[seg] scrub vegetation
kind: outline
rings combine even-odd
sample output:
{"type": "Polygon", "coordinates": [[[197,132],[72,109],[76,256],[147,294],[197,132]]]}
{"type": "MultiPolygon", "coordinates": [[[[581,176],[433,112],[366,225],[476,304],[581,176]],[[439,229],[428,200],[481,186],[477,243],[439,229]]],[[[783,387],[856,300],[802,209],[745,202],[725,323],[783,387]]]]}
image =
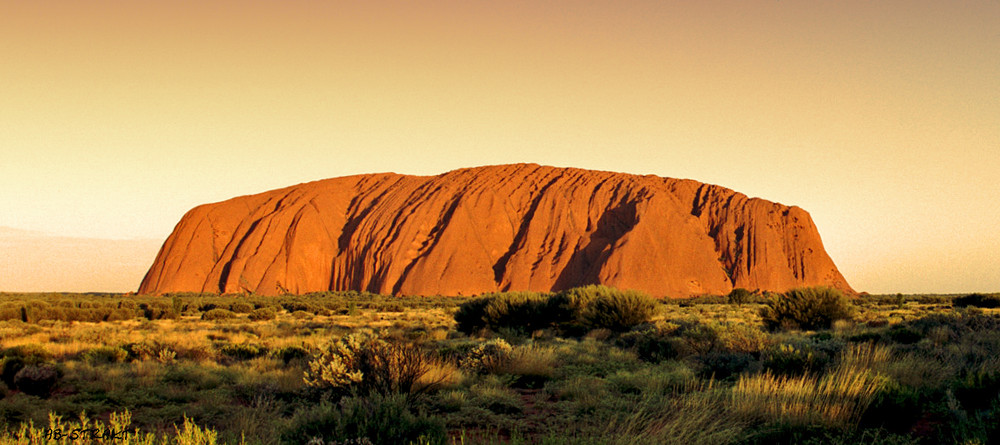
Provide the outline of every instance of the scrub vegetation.
{"type": "Polygon", "coordinates": [[[762,294],[740,289],[729,295],[657,301],[637,292],[590,286],[553,293],[501,293],[473,297],[394,297],[352,292],[327,292],[298,296],[214,295],[0,294],[0,444],[134,443],[139,444],[610,444],[982,444],[1000,442],[1000,312],[998,295],[944,296],[846,296],[827,288],[796,289],[783,294],[762,294]]]}

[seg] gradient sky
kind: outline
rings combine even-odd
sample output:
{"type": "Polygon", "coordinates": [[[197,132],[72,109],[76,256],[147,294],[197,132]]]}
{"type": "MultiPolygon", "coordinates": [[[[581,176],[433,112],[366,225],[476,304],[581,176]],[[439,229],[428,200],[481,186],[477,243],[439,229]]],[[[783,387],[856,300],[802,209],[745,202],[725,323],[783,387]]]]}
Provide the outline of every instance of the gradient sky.
{"type": "MultiPolygon", "coordinates": [[[[1000,1],[565,1],[332,2],[328,1],[40,1],[0,0],[0,226],[48,234],[35,239],[69,238],[164,239],[185,212],[196,205],[323,178],[373,172],[435,174],[461,167],[520,162],[696,179],[809,210],[833,259],[856,290],[883,293],[999,291],[1000,279],[1000,1]]],[[[135,252],[134,262],[152,264],[148,247],[135,252]]],[[[6,264],[17,263],[21,251],[6,249],[6,264]]],[[[108,270],[84,273],[133,274],[108,270]]]]}

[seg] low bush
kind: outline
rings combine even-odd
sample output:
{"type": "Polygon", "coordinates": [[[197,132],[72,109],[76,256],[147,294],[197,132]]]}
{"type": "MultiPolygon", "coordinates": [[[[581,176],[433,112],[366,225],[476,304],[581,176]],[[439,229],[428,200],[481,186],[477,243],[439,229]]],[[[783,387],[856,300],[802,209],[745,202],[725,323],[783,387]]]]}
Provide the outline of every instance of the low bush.
{"type": "Polygon", "coordinates": [[[554,320],[548,310],[548,294],[542,294],[531,292],[508,292],[488,295],[462,304],[455,315],[458,329],[465,333],[470,334],[484,328],[490,329],[495,332],[505,328],[521,332],[528,333],[551,326],[554,320]]]}
{"type": "Polygon", "coordinates": [[[315,315],[324,309],[310,302],[306,302],[289,299],[280,302],[281,307],[282,307],[290,313],[293,313],[299,311],[306,312],[315,315]]]}
{"type": "Polygon", "coordinates": [[[176,355],[176,352],[166,345],[156,341],[151,341],[147,340],[142,342],[125,344],[121,348],[127,352],[129,360],[154,360],[162,362],[171,362],[176,355]]]}
{"type": "Polygon", "coordinates": [[[687,348],[684,341],[676,334],[680,329],[679,325],[672,323],[658,322],[641,329],[635,330],[622,335],[615,340],[615,344],[619,347],[632,350],[641,360],[654,363],[679,357],[687,348]]]}
{"type": "Polygon", "coordinates": [[[81,358],[85,361],[92,364],[113,363],[124,362],[128,357],[128,351],[118,346],[101,346],[96,348],[88,350],[81,355],[81,358]]]}
{"type": "Polygon", "coordinates": [[[27,366],[40,365],[50,360],[51,356],[42,346],[35,344],[30,344],[12,347],[5,350],[0,355],[0,380],[12,389],[15,385],[15,378],[18,373],[27,366]]]}
{"type": "Polygon", "coordinates": [[[51,391],[55,386],[60,378],[60,374],[54,366],[49,364],[43,364],[39,365],[27,365],[17,372],[13,380],[13,387],[27,394],[42,397],[48,397],[51,391]]]}
{"type": "Polygon", "coordinates": [[[207,311],[202,314],[202,320],[212,321],[217,320],[225,320],[239,317],[235,313],[229,310],[225,309],[218,308],[214,308],[207,311]]]}
{"type": "Polygon", "coordinates": [[[305,381],[309,386],[331,389],[336,391],[355,390],[360,394],[378,393],[383,394],[402,393],[406,394],[418,392],[429,385],[416,385],[421,378],[430,368],[429,360],[419,348],[413,345],[387,341],[374,335],[358,334],[350,334],[337,341],[331,343],[309,362],[309,368],[306,372],[305,381]]]}
{"type": "Polygon", "coordinates": [[[171,303],[163,302],[152,302],[148,303],[139,303],[139,311],[141,312],[142,316],[150,320],[167,319],[173,319],[179,316],[174,310],[172,302],[171,303]]]}
{"type": "Polygon", "coordinates": [[[648,322],[655,312],[656,302],[646,295],[636,291],[620,290],[604,286],[593,285],[566,290],[555,294],[542,294],[530,292],[513,292],[492,294],[463,303],[454,316],[459,331],[469,334],[485,329],[510,334],[518,332],[527,334],[542,329],[557,327],[564,335],[581,336],[594,329],[605,329],[615,332],[624,332],[642,323],[648,322]]]}
{"type": "Polygon", "coordinates": [[[647,295],[638,291],[620,290],[602,286],[588,286],[578,290],[588,296],[583,300],[589,303],[582,306],[578,318],[583,320],[585,326],[590,329],[606,329],[616,332],[624,332],[638,325],[649,321],[655,313],[656,303],[647,295]]]}
{"type": "Polygon", "coordinates": [[[280,436],[285,443],[392,444],[409,444],[444,445],[448,437],[442,421],[412,410],[404,396],[400,395],[382,395],[374,394],[367,397],[348,397],[335,405],[326,403],[297,412],[291,421],[291,426],[280,436]]]}
{"type": "Polygon", "coordinates": [[[699,375],[704,378],[710,378],[716,380],[728,380],[748,371],[758,371],[761,367],[760,362],[750,355],[745,353],[725,352],[713,352],[697,357],[701,367],[699,375]]]}
{"type": "Polygon", "coordinates": [[[273,356],[281,360],[286,365],[295,360],[300,360],[308,358],[310,355],[309,351],[303,347],[299,346],[286,346],[286,347],[275,350],[272,353],[273,356]]]}
{"type": "Polygon", "coordinates": [[[843,293],[835,289],[826,287],[796,288],[781,295],[769,297],[760,313],[765,324],[771,329],[801,329],[806,330],[829,329],[836,320],[852,319],[853,311],[851,304],[843,293]]]}
{"type": "Polygon", "coordinates": [[[311,319],[315,314],[311,312],[300,310],[298,310],[291,313],[292,317],[298,320],[302,320],[311,319]]]}
{"type": "Polygon", "coordinates": [[[512,357],[513,349],[504,339],[493,339],[488,341],[480,343],[475,346],[459,361],[460,368],[470,371],[480,373],[489,373],[497,371],[508,364],[512,357]]]}
{"type": "Polygon", "coordinates": [[[484,382],[473,385],[469,390],[470,394],[470,404],[497,414],[519,414],[524,410],[523,402],[515,391],[509,388],[497,379],[488,379],[484,382]]]}
{"type": "Polygon", "coordinates": [[[923,337],[920,332],[918,332],[907,326],[893,325],[886,333],[891,340],[897,343],[904,344],[912,344],[920,341],[923,337]]]}
{"type": "Polygon", "coordinates": [[[818,361],[816,355],[812,350],[801,347],[796,347],[790,344],[782,344],[770,349],[763,354],[763,364],[766,369],[777,375],[802,375],[813,370],[818,367],[818,361]]]}
{"type": "Polygon", "coordinates": [[[240,302],[236,302],[230,305],[230,310],[235,313],[249,313],[254,310],[254,305],[250,303],[241,301],[240,302]]]}
{"type": "Polygon", "coordinates": [[[268,353],[268,349],[262,345],[247,343],[241,344],[229,344],[220,348],[220,353],[228,357],[238,360],[248,360],[259,357],[266,356],[268,353]]]}
{"type": "Polygon", "coordinates": [[[987,295],[976,293],[954,298],[952,302],[954,307],[970,307],[968,306],[983,308],[995,308],[1000,307],[1000,295],[987,295]]]}
{"type": "Polygon", "coordinates": [[[760,327],[744,323],[730,323],[720,326],[718,333],[718,341],[722,349],[733,352],[751,354],[759,354],[773,343],[768,334],[762,331],[760,327]]]}
{"type": "Polygon", "coordinates": [[[276,310],[272,307],[265,307],[251,310],[248,315],[248,319],[253,321],[257,321],[272,320],[276,318],[277,314],[276,310]]]}
{"type": "Polygon", "coordinates": [[[740,305],[755,302],[756,298],[754,294],[748,290],[743,288],[734,288],[727,296],[728,303],[733,304],[740,305]]]}

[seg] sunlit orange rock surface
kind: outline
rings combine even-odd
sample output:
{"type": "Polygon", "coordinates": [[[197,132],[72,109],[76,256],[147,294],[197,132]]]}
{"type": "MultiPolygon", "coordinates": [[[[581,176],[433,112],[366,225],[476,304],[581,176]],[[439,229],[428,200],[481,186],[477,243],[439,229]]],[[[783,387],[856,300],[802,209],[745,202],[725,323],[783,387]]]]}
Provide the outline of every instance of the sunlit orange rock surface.
{"type": "Polygon", "coordinates": [[[853,292],[824,249],[811,217],[804,210],[746,196],[722,187],[686,180],[524,164],[461,169],[435,176],[372,174],[334,178],[200,206],[188,211],[166,241],[139,288],[140,293],[205,292],[277,294],[335,290],[355,290],[398,295],[468,295],[507,290],[551,291],[594,283],[641,290],[659,298],[728,293],[733,287],[779,291],[801,286],[826,285],[853,292]]]}

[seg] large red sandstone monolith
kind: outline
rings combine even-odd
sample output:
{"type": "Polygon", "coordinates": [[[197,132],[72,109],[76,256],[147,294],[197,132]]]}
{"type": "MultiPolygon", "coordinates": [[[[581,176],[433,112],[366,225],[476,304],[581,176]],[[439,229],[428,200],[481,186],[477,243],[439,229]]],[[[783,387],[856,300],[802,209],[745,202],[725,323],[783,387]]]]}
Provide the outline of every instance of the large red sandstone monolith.
{"type": "Polygon", "coordinates": [[[461,169],[430,177],[389,174],[370,174],[329,179],[195,207],[185,215],[168,238],[139,288],[139,293],[202,292],[277,294],[335,290],[354,290],[397,295],[467,295],[510,290],[551,291],[594,283],[641,290],[658,297],[683,297],[707,294],[725,294],[735,287],[781,292],[799,286],[825,285],[853,292],[825,251],[813,222],[806,211],[746,196],[722,187],[686,180],[524,164],[461,169]]]}

